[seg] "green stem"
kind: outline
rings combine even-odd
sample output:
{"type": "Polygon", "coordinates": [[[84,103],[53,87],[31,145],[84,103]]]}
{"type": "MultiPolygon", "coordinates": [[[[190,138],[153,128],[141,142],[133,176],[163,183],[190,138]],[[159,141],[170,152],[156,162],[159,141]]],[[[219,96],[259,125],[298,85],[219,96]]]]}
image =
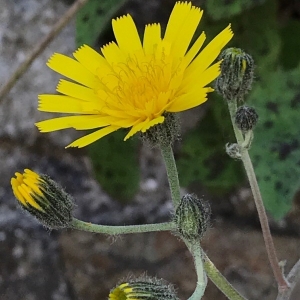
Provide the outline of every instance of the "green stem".
{"type": "Polygon", "coordinates": [[[141,233],[159,231],[169,231],[175,229],[175,224],[172,222],[152,224],[136,225],[117,226],[101,225],[94,224],[82,221],[74,218],[70,224],[70,228],[89,232],[98,233],[109,234],[111,235],[120,234],[141,233]]]}
{"type": "Polygon", "coordinates": [[[171,193],[172,198],[174,205],[175,209],[179,203],[181,199],[180,194],[180,188],[177,169],[175,159],[173,153],[172,146],[170,145],[161,145],[161,150],[162,154],[166,167],[171,193]]]}
{"type": "MultiPolygon", "coordinates": [[[[184,239],[183,239],[186,245],[190,251],[194,258],[194,261],[197,274],[197,286],[193,294],[188,300],[200,300],[202,297],[206,287],[207,279],[203,269],[205,269],[206,273],[210,278],[223,293],[232,300],[245,300],[228,282],[215,267],[212,263],[204,253],[201,248],[199,242],[192,243],[184,239]],[[205,258],[204,263],[203,267],[203,259],[205,258]]],[[[172,197],[175,207],[179,204],[180,200],[180,189],[177,170],[176,165],[171,146],[165,146],[161,145],[161,150],[165,163],[167,171],[168,178],[171,190],[172,197]]]]}
{"type": "MultiPolygon", "coordinates": [[[[204,270],[202,254],[202,252],[199,241],[197,241],[189,247],[189,249],[192,254],[194,258],[194,260],[195,268],[197,276],[197,284],[196,288],[194,292],[188,300],[198,300],[202,298],[206,288],[207,282],[207,278],[206,274],[204,270]]],[[[189,244],[186,240],[185,242],[187,245],[189,244]]]]}
{"type": "Polygon", "coordinates": [[[247,299],[240,295],[226,279],[218,270],[210,260],[204,251],[202,251],[202,255],[204,263],[204,268],[206,273],[212,282],[219,288],[228,299],[233,300],[245,300],[247,299]]]}
{"type": "Polygon", "coordinates": [[[279,291],[283,291],[288,289],[288,284],[285,279],[280,268],[275,248],[269,227],[267,215],[264,206],[262,198],[252,163],[247,149],[243,147],[244,139],[242,134],[235,124],[235,116],[237,108],[237,103],[235,99],[231,100],[233,101],[228,101],[228,106],[235,135],[238,143],[241,147],[241,157],[250,185],[257,210],[261,226],[266,249],[268,256],[274,275],[277,282],[279,291]]]}

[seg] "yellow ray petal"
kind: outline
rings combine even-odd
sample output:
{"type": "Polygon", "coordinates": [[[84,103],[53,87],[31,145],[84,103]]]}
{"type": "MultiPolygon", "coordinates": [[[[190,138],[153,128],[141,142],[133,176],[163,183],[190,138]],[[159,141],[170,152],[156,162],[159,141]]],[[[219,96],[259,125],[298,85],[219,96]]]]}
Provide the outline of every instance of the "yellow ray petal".
{"type": "Polygon", "coordinates": [[[160,41],[161,43],[161,29],[160,24],[155,24],[157,23],[153,24],[149,24],[145,26],[144,36],[143,41],[143,46],[145,53],[145,54],[150,55],[148,54],[153,54],[155,49],[155,45],[157,45],[160,41]]]}
{"type": "Polygon", "coordinates": [[[197,90],[191,93],[185,94],[175,99],[167,109],[168,112],[174,112],[172,113],[184,111],[197,106],[203,103],[207,100],[207,96],[206,89],[200,89],[202,90],[197,90]]]}
{"type": "Polygon", "coordinates": [[[221,61],[219,61],[208,68],[201,73],[195,73],[193,77],[191,77],[187,80],[185,77],[184,79],[181,86],[178,90],[178,95],[183,94],[188,92],[192,92],[195,87],[196,87],[196,89],[205,87],[206,85],[210,83],[218,77],[220,73],[220,67],[221,61]]]}
{"type": "Polygon", "coordinates": [[[24,169],[24,172],[26,176],[29,176],[36,179],[39,179],[40,177],[38,174],[29,169],[24,169]]]}
{"type": "Polygon", "coordinates": [[[199,8],[192,6],[192,7],[186,18],[182,24],[178,32],[177,33],[176,38],[172,44],[172,52],[175,57],[183,57],[185,54],[189,46],[194,35],[203,13],[199,8]]]}
{"type": "Polygon", "coordinates": [[[112,20],[112,25],[115,37],[118,45],[120,49],[126,53],[132,53],[139,50],[142,50],[142,46],[141,43],[136,26],[132,18],[129,14],[126,15],[112,20]]]}
{"type": "Polygon", "coordinates": [[[146,132],[149,128],[155,125],[163,123],[165,118],[164,116],[160,116],[158,117],[154,119],[153,119],[145,124],[141,130],[142,132],[146,132]]]}
{"type": "Polygon", "coordinates": [[[89,87],[93,88],[95,87],[97,82],[96,79],[95,75],[93,74],[81,64],[75,60],[62,54],[56,53],[51,56],[47,63],[48,67],[61,74],[77,82],[89,87]]]}
{"type": "Polygon", "coordinates": [[[39,95],[39,101],[38,110],[40,111],[51,112],[70,113],[93,114],[99,112],[99,108],[102,107],[98,105],[97,102],[87,102],[83,100],[78,99],[63,95],[57,95],[46,94],[42,95],[39,95]]]}
{"type": "Polygon", "coordinates": [[[217,78],[220,74],[220,67],[221,61],[219,61],[211,66],[207,69],[199,76],[199,81],[198,79],[197,83],[200,87],[204,87],[208,84],[210,83],[217,78]]]}
{"type": "MultiPolygon", "coordinates": [[[[136,124],[139,121],[135,118],[120,119],[115,118],[115,121],[111,120],[110,124],[116,126],[123,128],[128,128],[136,124]]],[[[110,117],[111,119],[113,118],[111,117],[110,117]]]]}
{"type": "Polygon", "coordinates": [[[115,66],[113,65],[120,62],[124,62],[126,61],[126,57],[115,42],[110,42],[110,43],[106,45],[101,48],[101,51],[103,55],[107,61],[111,66],[115,66]]]}
{"type": "Polygon", "coordinates": [[[66,148],[71,147],[76,147],[81,148],[86,146],[103,137],[119,129],[120,127],[113,126],[109,126],[94,132],[76,140],[72,143],[67,146],[66,148]]]}
{"type": "Polygon", "coordinates": [[[233,36],[232,29],[231,31],[231,26],[230,24],[221,32],[205,47],[193,61],[186,70],[185,79],[185,80],[189,80],[190,77],[195,76],[195,72],[196,73],[198,74],[201,73],[217,58],[221,51],[224,46],[230,41],[233,36]]]}
{"type": "Polygon", "coordinates": [[[34,193],[40,195],[38,196],[42,196],[43,194],[36,183],[35,184],[32,180],[26,179],[24,179],[24,182],[34,193]]]}
{"type": "Polygon", "coordinates": [[[187,53],[184,58],[184,65],[187,66],[189,65],[191,61],[192,61],[199,51],[203,44],[206,38],[206,36],[204,32],[201,33],[201,34],[194,43],[187,53]]]}
{"type": "Polygon", "coordinates": [[[72,123],[72,128],[73,128],[77,130],[85,130],[98,128],[107,126],[112,124],[112,122],[117,121],[120,119],[109,116],[91,115],[88,116],[82,116],[72,123]]]}
{"type": "Polygon", "coordinates": [[[98,96],[96,94],[94,90],[75,83],[65,80],[61,79],[59,82],[56,90],[61,93],[74,98],[80,99],[91,102],[99,102],[100,100],[98,96]]]}
{"type": "Polygon", "coordinates": [[[149,122],[149,119],[147,119],[144,121],[141,120],[134,125],[125,137],[124,140],[125,141],[131,137],[136,133],[142,129],[146,124],[147,123],[149,122]]]}
{"type": "Polygon", "coordinates": [[[179,32],[183,24],[191,10],[191,3],[185,2],[176,2],[176,3],[171,13],[166,29],[164,37],[164,40],[169,42],[170,43],[174,42],[176,40],[178,32],[179,32]]]}
{"type": "Polygon", "coordinates": [[[31,191],[25,184],[21,184],[23,185],[18,186],[18,190],[22,195],[25,199],[28,204],[33,207],[37,209],[37,210],[44,211],[40,206],[33,198],[31,195],[31,191]]]}
{"type": "Polygon", "coordinates": [[[11,184],[12,186],[13,192],[18,201],[21,202],[22,205],[26,207],[27,207],[27,204],[25,198],[23,196],[18,190],[19,183],[16,178],[12,178],[11,180],[11,184]]]}
{"type": "MultiPolygon", "coordinates": [[[[38,128],[40,132],[48,132],[69,128],[76,127],[76,124],[80,124],[80,122],[85,120],[91,122],[90,125],[92,127],[84,128],[86,129],[91,128],[89,129],[95,128],[92,119],[94,116],[83,115],[80,115],[76,116],[69,116],[56,118],[42,121],[35,123],[35,124],[38,128]]],[[[101,127],[100,122],[98,122],[96,127],[101,127]]],[[[106,126],[108,124],[106,124],[102,126],[106,126]]]]}
{"type": "Polygon", "coordinates": [[[23,175],[21,173],[17,172],[15,173],[16,179],[20,184],[23,182],[23,175]]]}
{"type": "Polygon", "coordinates": [[[77,50],[73,53],[73,56],[86,68],[92,73],[95,75],[97,75],[98,68],[100,70],[103,75],[105,75],[111,72],[111,69],[109,65],[105,59],[100,54],[90,47],[86,45],[83,45],[77,50]]]}

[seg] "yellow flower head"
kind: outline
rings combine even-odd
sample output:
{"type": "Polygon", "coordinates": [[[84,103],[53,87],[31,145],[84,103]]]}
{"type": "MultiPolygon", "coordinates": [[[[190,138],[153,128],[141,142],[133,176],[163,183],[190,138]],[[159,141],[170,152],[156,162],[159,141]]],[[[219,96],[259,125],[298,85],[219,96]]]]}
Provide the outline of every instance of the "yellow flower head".
{"type": "Polygon", "coordinates": [[[71,143],[68,147],[83,147],[122,127],[129,130],[124,140],[126,140],[138,132],[145,132],[152,126],[163,123],[165,113],[177,113],[197,106],[206,101],[208,93],[214,90],[206,85],[213,81],[220,73],[220,62],[211,65],[225,45],[229,42],[233,35],[230,25],[220,33],[200,52],[199,51],[205,40],[205,32],[201,34],[189,48],[193,36],[202,17],[203,11],[187,2],[176,2],[168,22],[164,36],[162,38],[160,24],[152,24],[146,25],[142,41],[140,40],[136,26],[130,14],[111,21],[116,41],[108,44],[101,48],[102,56],[85,44],[73,54],[75,59],[56,53],[47,61],[50,68],[74,81],[60,80],[56,90],[62,95],[43,94],[39,96],[39,111],[65,113],[75,115],[41,121],[36,124],[41,132],[48,132],[68,128],[74,128],[78,130],[99,129],[71,143]]]}
{"type": "Polygon", "coordinates": [[[73,202],[71,197],[55,182],[45,175],[40,175],[28,169],[25,169],[23,174],[17,172],[11,180],[12,189],[15,196],[23,208],[37,218],[41,222],[49,228],[54,229],[67,227],[72,220],[72,216],[73,202]]]}

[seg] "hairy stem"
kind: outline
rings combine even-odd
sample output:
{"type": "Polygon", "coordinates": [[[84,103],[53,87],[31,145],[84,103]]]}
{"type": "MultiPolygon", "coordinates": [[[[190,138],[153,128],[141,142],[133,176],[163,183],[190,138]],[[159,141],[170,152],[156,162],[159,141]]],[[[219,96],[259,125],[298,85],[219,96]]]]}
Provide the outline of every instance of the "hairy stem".
{"type": "Polygon", "coordinates": [[[204,268],[208,276],[212,281],[227,298],[231,300],[245,300],[247,299],[240,295],[226,279],[218,270],[205,253],[202,250],[202,255],[204,262],[204,268]]]}
{"type": "Polygon", "coordinates": [[[96,233],[100,233],[112,235],[120,234],[141,233],[159,231],[165,231],[174,230],[175,226],[174,222],[159,223],[155,224],[133,225],[119,226],[99,225],[86,222],[74,218],[70,224],[70,228],[90,232],[96,233]]]}
{"type": "Polygon", "coordinates": [[[161,151],[166,167],[171,193],[172,198],[174,205],[175,209],[179,203],[181,198],[180,195],[180,188],[177,169],[172,147],[171,145],[165,146],[167,145],[161,145],[161,151]]]}
{"type": "MultiPolygon", "coordinates": [[[[207,282],[207,278],[206,274],[204,270],[202,254],[202,252],[199,241],[197,241],[189,246],[189,249],[193,256],[194,260],[195,268],[197,275],[197,285],[195,290],[191,296],[188,300],[198,300],[202,298],[204,294],[206,288],[207,282]]],[[[190,244],[186,241],[184,242],[188,245],[190,244]]]]}

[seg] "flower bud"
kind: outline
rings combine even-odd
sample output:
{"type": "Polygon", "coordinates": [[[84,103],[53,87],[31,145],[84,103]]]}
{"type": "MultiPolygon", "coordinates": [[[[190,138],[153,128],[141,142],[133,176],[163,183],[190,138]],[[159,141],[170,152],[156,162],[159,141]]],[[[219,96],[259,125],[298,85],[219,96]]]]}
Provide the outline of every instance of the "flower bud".
{"type": "Polygon", "coordinates": [[[253,129],[256,125],[258,120],[258,115],[255,110],[254,108],[247,106],[242,106],[237,109],[237,110],[235,118],[235,123],[238,128],[244,133],[248,132],[248,131],[253,129]]]}
{"type": "Polygon", "coordinates": [[[17,172],[11,180],[12,189],[14,194],[22,208],[26,210],[47,227],[51,229],[59,229],[68,227],[72,220],[73,200],[71,196],[65,192],[61,186],[60,186],[46,175],[40,175],[28,169],[25,169],[23,174],[17,172]]]}
{"type": "Polygon", "coordinates": [[[232,158],[237,159],[241,159],[241,147],[236,143],[231,143],[233,144],[227,143],[226,146],[226,153],[232,158]]]}
{"type": "Polygon", "coordinates": [[[109,295],[109,300],[179,300],[175,293],[174,287],[171,285],[160,279],[150,277],[146,276],[141,277],[133,280],[129,280],[118,285],[113,289],[111,291],[109,295]]]}
{"type": "Polygon", "coordinates": [[[152,147],[154,147],[160,145],[169,145],[173,143],[174,141],[179,139],[180,135],[180,123],[178,114],[170,113],[165,113],[164,116],[164,122],[160,124],[155,125],[151,127],[145,131],[142,131],[141,135],[142,141],[146,142],[147,143],[152,147]]]}
{"type": "Polygon", "coordinates": [[[183,196],[175,212],[174,221],[177,226],[177,231],[179,235],[186,239],[190,241],[197,239],[202,238],[210,224],[210,213],[211,213],[209,204],[202,199],[198,199],[195,195],[187,194],[183,196]]]}
{"type": "Polygon", "coordinates": [[[221,68],[221,73],[217,79],[215,85],[216,91],[222,95],[225,100],[230,101],[234,99],[241,101],[248,92],[251,89],[254,75],[254,62],[252,57],[248,54],[238,48],[228,48],[223,51],[220,56],[220,59],[222,59],[221,68]]]}

